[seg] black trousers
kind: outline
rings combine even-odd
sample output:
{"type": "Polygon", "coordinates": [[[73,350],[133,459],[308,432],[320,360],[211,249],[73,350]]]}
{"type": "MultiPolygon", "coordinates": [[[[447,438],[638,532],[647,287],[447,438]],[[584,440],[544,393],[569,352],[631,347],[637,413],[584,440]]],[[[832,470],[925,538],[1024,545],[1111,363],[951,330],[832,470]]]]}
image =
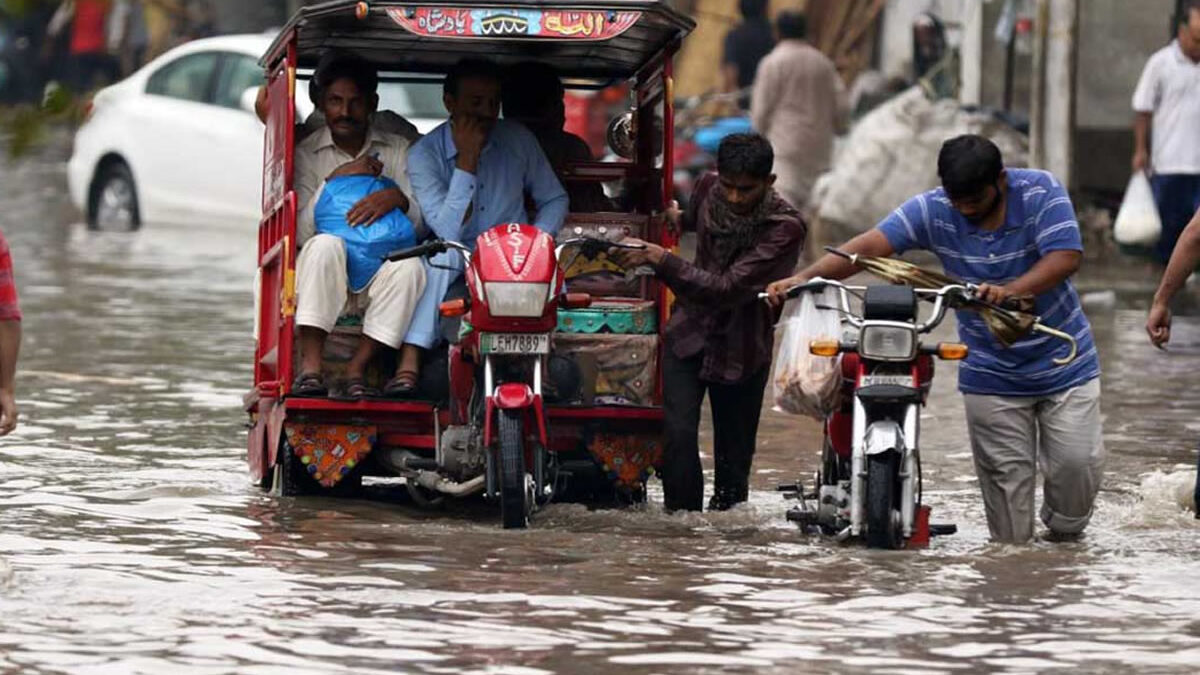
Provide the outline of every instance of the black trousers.
{"type": "Polygon", "coordinates": [[[715,475],[714,506],[727,507],[747,500],[749,478],[765,387],[769,377],[769,366],[737,384],[719,384],[700,380],[703,355],[679,360],[668,347],[664,352],[664,406],[665,428],[664,464],[662,474],[666,510],[702,510],[704,479],[699,454],[698,431],[705,392],[709,396],[713,422],[715,475]]]}

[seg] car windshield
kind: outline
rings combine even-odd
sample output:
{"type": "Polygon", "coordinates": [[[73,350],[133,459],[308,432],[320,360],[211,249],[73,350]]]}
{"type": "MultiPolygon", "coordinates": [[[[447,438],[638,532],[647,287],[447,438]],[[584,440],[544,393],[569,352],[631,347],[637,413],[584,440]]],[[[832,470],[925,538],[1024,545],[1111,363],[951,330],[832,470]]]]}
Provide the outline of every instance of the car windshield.
{"type": "Polygon", "coordinates": [[[379,109],[393,111],[408,119],[445,118],[447,114],[442,101],[442,84],[438,82],[401,83],[393,82],[381,82],[378,91],[380,99],[379,109]]]}

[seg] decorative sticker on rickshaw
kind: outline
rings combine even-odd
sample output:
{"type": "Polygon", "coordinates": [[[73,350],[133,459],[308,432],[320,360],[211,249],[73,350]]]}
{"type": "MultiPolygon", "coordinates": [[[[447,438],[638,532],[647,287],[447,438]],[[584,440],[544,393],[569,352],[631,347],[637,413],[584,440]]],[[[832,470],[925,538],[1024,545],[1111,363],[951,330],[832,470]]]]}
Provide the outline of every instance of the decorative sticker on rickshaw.
{"type": "Polygon", "coordinates": [[[367,425],[336,425],[287,423],[285,428],[288,444],[303,468],[315,481],[328,488],[333,487],[352,471],[371,451],[376,435],[376,427],[367,425]]]}
{"type": "Polygon", "coordinates": [[[539,39],[607,40],[621,35],[640,19],[641,12],[541,10],[488,8],[479,9],[425,7],[409,8],[388,8],[388,13],[395,22],[410,32],[421,36],[447,38],[517,37],[539,39]]]}
{"type": "Polygon", "coordinates": [[[663,448],[658,439],[652,436],[633,435],[597,432],[593,435],[587,444],[588,451],[602,464],[610,479],[619,486],[637,489],[662,465],[663,448]]]}

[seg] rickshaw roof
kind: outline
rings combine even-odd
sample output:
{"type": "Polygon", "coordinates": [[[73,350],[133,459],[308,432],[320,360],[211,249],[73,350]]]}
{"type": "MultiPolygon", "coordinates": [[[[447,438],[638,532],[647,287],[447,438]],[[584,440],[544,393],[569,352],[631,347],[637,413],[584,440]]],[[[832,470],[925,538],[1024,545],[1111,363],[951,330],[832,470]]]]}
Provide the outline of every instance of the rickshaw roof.
{"type": "Polygon", "coordinates": [[[419,73],[444,73],[458,60],[469,57],[485,57],[504,65],[533,59],[554,66],[563,76],[601,80],[623,80],[632,77],[673,41],[687,35],[695,26],[694,21],[669,7],[666,0],[445,0],[438,2],[371,1],[365,18],[359,18],[357,0],[334,0],[301,8],[287,24],[262,60],[265,66],[278,57],[290,36],[295,32],[299,68],[314,68],[323,53],[332,49],[344,50],[365,58],[384,71],[419,73]]]}

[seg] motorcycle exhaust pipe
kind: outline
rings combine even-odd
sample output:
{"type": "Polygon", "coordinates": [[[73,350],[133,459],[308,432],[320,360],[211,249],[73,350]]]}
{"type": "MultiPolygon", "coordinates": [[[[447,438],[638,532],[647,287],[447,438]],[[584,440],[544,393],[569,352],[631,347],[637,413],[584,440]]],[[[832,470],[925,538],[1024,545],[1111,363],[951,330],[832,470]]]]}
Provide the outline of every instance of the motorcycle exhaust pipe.
{"type": "Polygon", "coordinates": [[[381,453],[380,461],[395,472],[401,474],[416,471],[436,471],[439,467],[437,460],[433,459],[420,457],[407,450],[391,450],[385,453],[381,453]]]}
{"type": "Polygon", "coordinates": [[[421,471],[416,476],[416,482],[424,488],[454,497],[463,497],[481,491],[485,485],[486,476],[480,475],[466,481],[461,483],[446,479],[431,471],[421,471]]]}

